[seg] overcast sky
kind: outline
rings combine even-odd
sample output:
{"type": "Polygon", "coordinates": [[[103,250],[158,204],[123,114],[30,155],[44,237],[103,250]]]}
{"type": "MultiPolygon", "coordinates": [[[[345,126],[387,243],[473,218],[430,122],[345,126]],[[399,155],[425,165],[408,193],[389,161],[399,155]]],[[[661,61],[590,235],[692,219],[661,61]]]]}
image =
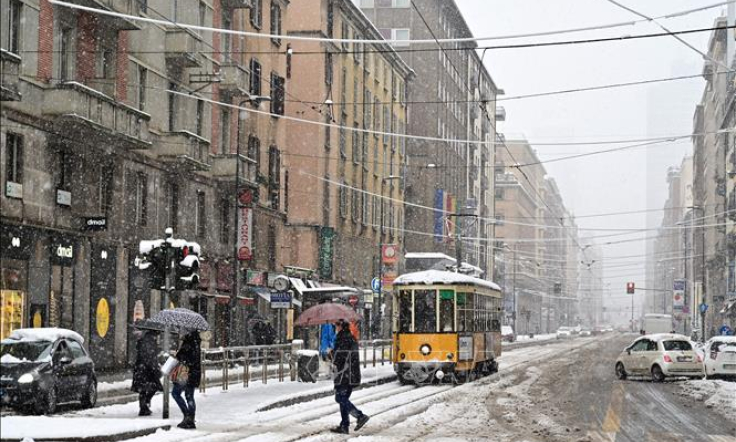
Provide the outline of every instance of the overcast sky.
{"type": "MultiPolygon", "coordinates": [[[[699,78],[660,84],[504,102],[499,103],[507,109],[507,120],[500,128],[509,137],[524,134],[531,142],[584,141],[689,134],[692,129],[692,115],[703,91],[704,81],[699,78]]],[[[506,91],[506,96],[701,73],[702,57],[670,36],[643,40],[557,47],[487,51],[484,62],[498,86],[506,91]]],[[[664,205],[666,188],[665,174],[667,166],[677,166],[692,149],[689,141],[679,144],[650,147],[649,164],[646,148],[549,164],[546,170],[557,180],[566,204],[578,215],[660,208],[664,205]]],[[[456,0],[475,36],[504,35],[606,24],[637,19],[634,15],[604,0],[456,0]]],[[[652,17],[713,4],[718,0],[620,0],[624,4],[652,17]]],[[[646,214],[600,218],[578,219],[579,226],[586,228],[645,228],[646,214]]],[[[543,41],[630,35],[662,31],[654,24],[645,23],[622,28],[571,34],[547,38],[543,41]]],[[[663,20],[663,24],[673,30],[711,27],[716,17],[726,12],[723,7],[675,19],[663,20]]],[[[644,279],[643,266],[633,270],[609,269],[606,273],[606,283],[610,283],[613,297],[623,297],[626,280],[637,281],[641,287],[644,279]]],[[[594,145],[567,147],[536,146],[542,159],[552,159],[564,154],[582,153],[611,147],[594,145]]],[[[643,241],[604,247],[603,252],[607,257],[645,254],[643,241]]],[[[687,41],[706,52],[709,32],[684,36],[687,41]]],[[[515,43],[541,40],[533,38],[502,42],[515,43]]],[[[501,43],[494,41],[479,43],[484,45],[501,43]]],[[[591,232],[590,235],[602,235],[606,232],[591,232]]]]}

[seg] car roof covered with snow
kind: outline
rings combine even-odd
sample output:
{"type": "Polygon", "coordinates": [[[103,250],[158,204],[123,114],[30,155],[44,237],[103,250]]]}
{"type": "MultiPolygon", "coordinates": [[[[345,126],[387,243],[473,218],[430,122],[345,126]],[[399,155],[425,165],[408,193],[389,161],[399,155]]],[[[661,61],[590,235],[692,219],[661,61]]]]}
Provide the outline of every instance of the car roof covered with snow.
{"type": "Polygon", "coordinates": [[[84,338],[79,334],[71,330],[59,328],[25,328],[13,330],[8,337],[1,342],[6,343],[11,343],[21,341],[28,342],[43,341],[54,342],[60,339],[64,338],[76,341],[80,343],[84,343],[84,338]]]}
{"type": "Polygon", "coordinates": [[[500,287],[496,284],[492,282],[459,273],[436,270],[428,270],[424,271],[409,273],[401,275],[394,281],[393,285],[412,285],[416,284],[429,285],[451,285],[455,284],[476,285],[494,290],[501,291],[500,287]]]}
{"type": "Polygon", "coordinates": [[[679,334],[667,333],[661,333],[657,334],[651,334],[643,336],[637,339],[638,340],[646,338],[650,340],[660,342],[658,341],[671,340],[679,340],[690,341],[690,338],[684,335],[679,334]]]}
{"type": "Polygon", "coordinates": [[[715,341],[722,342],[736,342],[736,336],[715,336],[711,338],[710,337],[709,342],[717,342],[715,341]]]}

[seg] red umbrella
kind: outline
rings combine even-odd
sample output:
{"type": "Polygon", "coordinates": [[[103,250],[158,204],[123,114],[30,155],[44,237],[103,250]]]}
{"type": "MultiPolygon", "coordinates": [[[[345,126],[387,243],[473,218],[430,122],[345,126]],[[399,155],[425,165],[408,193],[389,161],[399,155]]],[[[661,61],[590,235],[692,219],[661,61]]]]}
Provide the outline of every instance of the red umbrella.
{"type": "Polygon", "coordinates": [[[359,321],[363,318],[353,310],[345,305],[332,303],[323,303],[312,307],[304,311],[294,324],[298,326],[310,326],[336,322],[341,319],[348,321],[359,321]]]}

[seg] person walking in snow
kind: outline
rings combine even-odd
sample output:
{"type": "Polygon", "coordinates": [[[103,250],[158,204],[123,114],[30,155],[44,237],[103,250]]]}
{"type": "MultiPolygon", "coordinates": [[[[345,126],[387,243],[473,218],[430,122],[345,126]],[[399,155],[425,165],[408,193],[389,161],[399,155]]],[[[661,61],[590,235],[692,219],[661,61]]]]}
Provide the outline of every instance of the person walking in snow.
{"type": "Polygon", "coordinates": [[[135,364],[133,368],[133,378],[131,390],[139,394],[139,416],[148,416],[152,414],[150,407],[152,397],[158,392],[163,390],[160,378],[160,367],[157,360],[158,348],[155,331],[135,330],[133,334],[137,337],[136,348],[136,357],[135,364]]]}
{"type": "Polygon", "coordinates": [[[181,423],[177,425],[179,428],[188,429],[196,429],[195,420],[196,405],[194,399],[194,390],[199,387],[201,375],[201,339],[198,331],[193,331],[185,336],[181,345],[175,356],[179,363],[172,375],[173,388],[171,394],[182,412],[184,417],[181,423]],[[181,397],[183,392],[184,398],[181,397]]]}
{"type": "Polygon", "coordinates": [[[355,407],[353,403],[349,400],[354,387],[360,385],[361,377],[358,344],[351,333],[349,322],[340,319],[337,324],[338,331],[333,352],[333,363],[335,370],[334,384],[335,388],[335,400],[340,406],[341,421],[339,426],[331,429],[332,433],[349,434],[349,416],[351,415],[357,418],[356,431],[363,427],[370,418],[355,407]]]}

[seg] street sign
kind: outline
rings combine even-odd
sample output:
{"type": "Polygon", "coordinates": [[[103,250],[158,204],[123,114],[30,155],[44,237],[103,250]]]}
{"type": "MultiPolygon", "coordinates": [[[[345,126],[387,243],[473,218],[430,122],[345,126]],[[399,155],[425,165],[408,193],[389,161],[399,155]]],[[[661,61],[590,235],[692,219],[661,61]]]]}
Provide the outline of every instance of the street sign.
{"type": "Polygon", "coordinates": [[[291,294],[288,292],[270,292],[270,305],[272,309],[287,309],[291,307],[291,294]]]}
{"type": "Polygon", "coordinates": [[[705,314],[708,309],[708,305],[706,303],[702,303],[701,305],[700,303],[699,309],[701,314],[705,314]]]}
{"type": "Polygon", "coordinates": [[[375,277],[374,277],[371,282],[371,287],[373,292],[375,293],[379,293],[381,289],[381,282],[379,278],[375,277]]]}

